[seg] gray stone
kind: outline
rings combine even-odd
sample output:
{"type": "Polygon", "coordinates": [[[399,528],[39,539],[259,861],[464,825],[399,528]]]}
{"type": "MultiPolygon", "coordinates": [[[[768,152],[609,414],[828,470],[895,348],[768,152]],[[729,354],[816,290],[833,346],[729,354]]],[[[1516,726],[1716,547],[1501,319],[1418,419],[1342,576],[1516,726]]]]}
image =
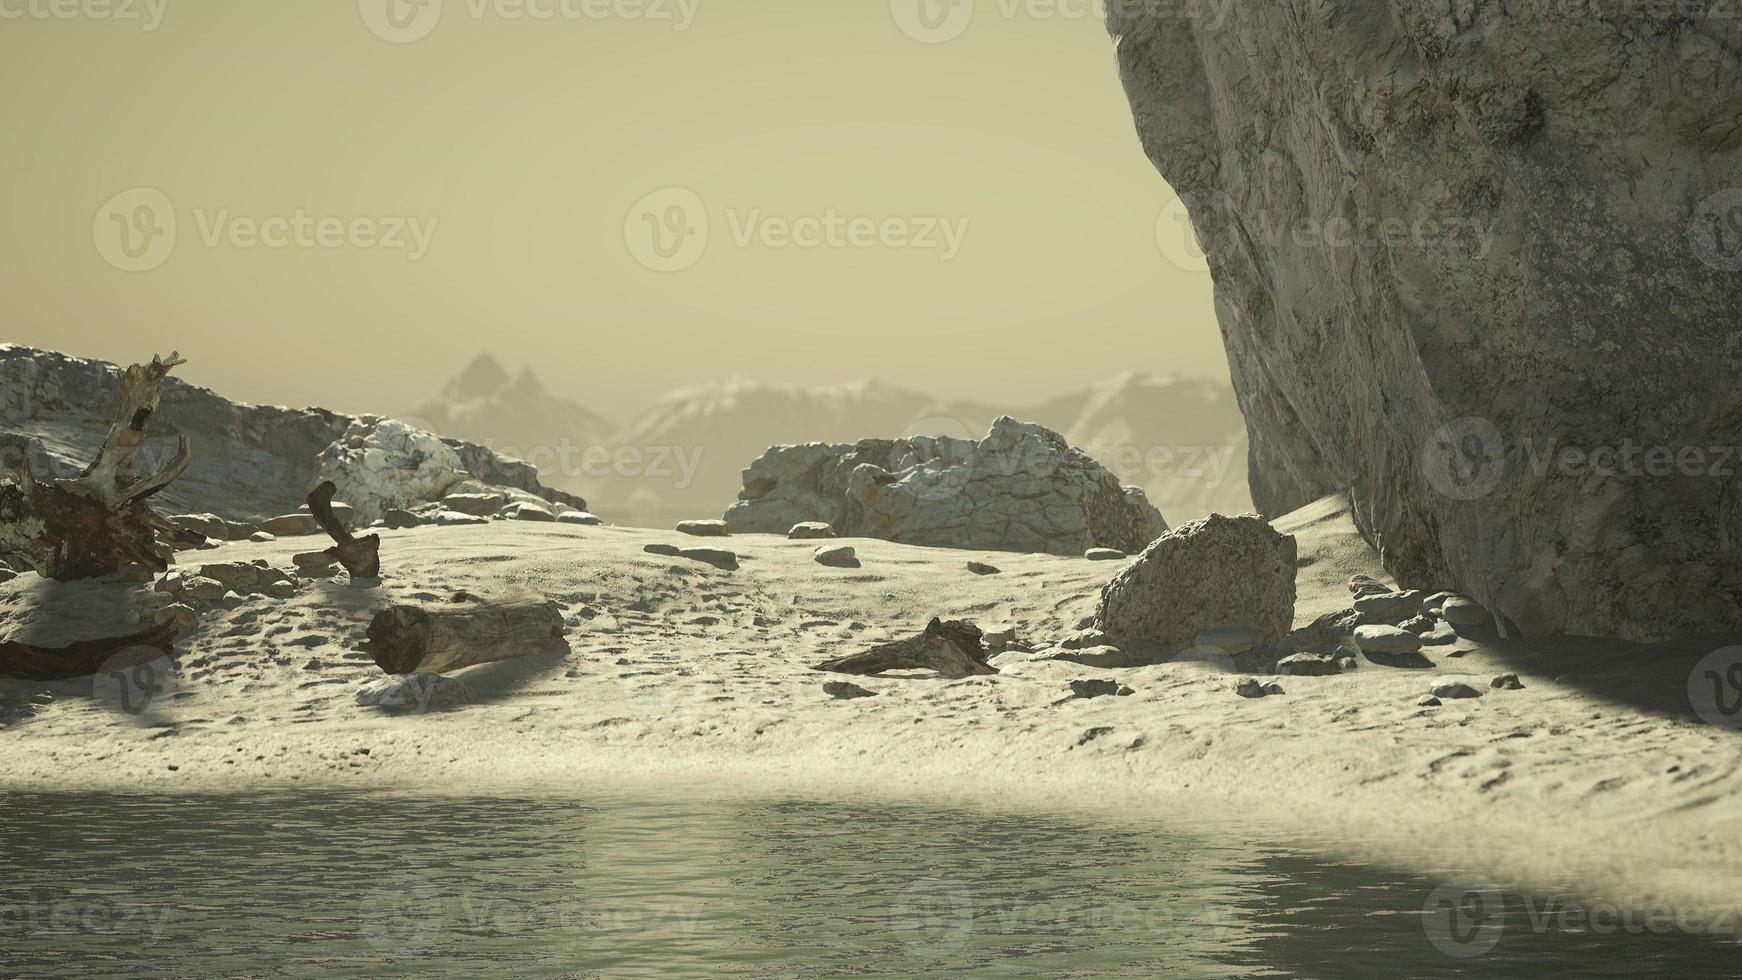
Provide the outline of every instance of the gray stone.
{"type": "Polygon", "coordinates": [[[1167,532],[1121,569],[1103,590],[1095,625],[1121,648],[1151,656],[1171,654],[1189,648],[1200,632],[1232,623],[1246,624],[1256,632],[1259,646],[1274,644],[1290,631],[1294,614],[1296,542],[1256,516],[1229,517],[1214,515],[1167,532]]]}
{"type": "Polygon", "coordinates": [[[1090,561],[1118,561],[1123,560],[1127,557],[1126,553],[1117,549],[1107,548],[1093,548],[1085,551],[1083,557],[1090,561]]]}
{"type": "Polygon", "coordinates": [[[1458,679],[1441,677],[1430,681],[1430,694],[1444,700],[1476,698],[1482,696],[1482,691],[1470,684],[1458,679]]]}
{"type": "Polygon", "coordinates": [[[1098,679],[1072,680],[1069,685],[1074,699],[1090,699],[1113,696],[1129,696],[1135,693],[1133,689],[1110,680],[1098,679]]]}
{"type": "Polygon", "coordinates": [[[1377,579],[1364,574],[1355,574],[1349,579],[1348,586],[1350,593],[1356,597],[1389,593],[1396,590],[1377,579]]]}
{"type": "Polygon", "coordinates": [[[500,515],[511,520],[551,523],[557,521],[556,517],[548,507],[525,502],[507,505],[503,510],[500,515]]]}
{"type": "Polygon", "coordinates": [[[256,543],[270,543],[277,540],[276,535],[265,531],[257,531],[249,535],[248,541],[256,543]]]}
{"type": "Polygon", "coordinates": [[[227,588],[241,590],[255,587],[261,580],[261,569],[252,564],[237,562],[203,564],[198,573],[200,577],[217,581],[227,588]]]}
{"type": "Polygon", "coordinates": [[[661,556],[670,557],[677,557],[681,554],[682,549],[674,545],[659,543],[645,545],[643,549],[645,553],[661,556]]]}
{"type": "Polygon", "coordinates": [[[1001,570],[997,567],[987,563],[976,561],[971,561],[967,563],[967,570],[976,575],[994,575],[1001,574],[1001,570]]]}
{"type": "Polygon", "coordinates": [[[815,561],[820,564],[831,567],[856,568],[860,566],[854,547],[842,545],[820,547],[816,549],[813,556],[815,561]]]}
{"type": "Polygon", "coordinates": [[[212,603],[221,601],[228,590],[223,583],[215,579],[200,577],[194,577],[184,582],[179,594],[184,601],[196,603],[212,603]]]}
{"type": "Polygon", "coordinates": [[[1394,627],[1375,625],[1362,625],[1354,630],[1354,640],[1364,654],[1404,655],[1418,652],[1422,645],[1422,638],[1414,633],[1394,627]]]}
{"type": "Polygon", "coordinates": [[[171,521],[183,529],[216,541],[224,541],[229,539],[228,526],[222,518],[209,514],[192,514],[172,517],[171,521]]]}
{"type": "Polygon", "coordinates": [[[1440,607],[1440,617],[1455,627],[1478,627],[1492,625],[1493,621],[1492,615],[1481,605],[1467,598],[1457,597],[1446,600],[1440,607]]]}
{"type": "Polygon", "coordinates": [[[267,596],[277,599],[291,599],[298,593],[295,585],[288,581],[275,581],[264,586],[262,590],[267,596]]]}
{"type": "Polygon", "coordinates": [[[598,526],[604,524],[603,520],[585,511],[569,511],[558,515],[557,520],[561,523],[588,526],[598,526]]]}
{"type": "Polygon", "coordinates": [[[739,567],[738,556],[730,550],[714,548],[684,548],[679,551],[679,557],[711,565],[722,570],[735,570],[739,567]]]}
{"type": "Polygon", "coordinates": [[[507,495],[497,492],[450,493],[440,499],[440,505],[450,511],[472,516],[485,518],[496,515],[508,502],[507,495]]]}
{"type": "Polygon", "coordinates": [[[1284,658],[1277,663],[1276,674],[1283,676],[1328,676],[1340,673],[1341,669],[1332,657],[1308,653],[1300,653],[1284,658]]]}
{"type": "Polygon", "coordinates": [[[382,513],[381,521],[388,529],[411,529],[423,525],[423,520],[418,515],[408,510],[397,508],[389,508],[382,513]]]}
{"type": "Polygon", "coordinates": [[[823,691],[833,699],[844,700],[859,699],[877,696],[877,692],[872,691],[850,682],[842,681],[830,681],[823,684],[823,691]]]}
{"type": "MultiPolygon", "coordinates": [[[[1254,678],[1243,678],[1236,683],[1235,692],[1238,696],[1246,698],[1261,698],[1267,696],[1271,693],[1264,684],[1254,678]]],[[[1277,687],[1276,692],[1281,694],[1281,688],[1277,687]]]]}
{"type": "Polygon", "coordinates": [[[1396,624],[1417,615],[1421,609],[1422,592],[1410,590],[1395,592],[1367,594],[1354,599],[1352,606],[1366,624],[1396,624]]]}
{"type": "Polygon", "coordinates": [[[197,611],[188,605],[180,603],[175,603],[147,611],[155,624],[170,624],[179,629],[189,628],[197,624],[199,619],[197,611]]]}
{"type": "Polygon", "coordinates": [[[261,529],[252,523],[226,520],[227,540],[232,541],[248,541],[261,529]]]}
{"type": "Polygon", "coordinates": [[[727,522],[722,520],[687,520],[677,524],[676,528],[678,532],[694,536],[711,537],[725,537],[731,533],[727,522]]]}
{"type": "Polygon", "coordinates": [[[795,540],[807,540],[836,538],[836,533],[828,523],[813,521],[795,523],[787,532],[787,538],[795,540]]]}
{"type": "Polygon", "coordinates": [[[1661,447],[1673,452],[1742,445],[1742,385],[1737,385],[1737,284],[1742,238],[1732,218],[1742,203],[1742,156],[1735,147],[1739,27],[1730,6],[1708,4],[1445,3],[1344,0],[1312,17],[1289,3],[1218,4],[1213,24],[1167,4],[1109,3],[1109,26],[1143,149],[1184,203],[1192,228],[1171,215],[1166,229],[1178,263],[1207,263],[1233,380],[1250,431],[1252,492],[1261,512],[1280,515],[1353,485],[1356,511],[1403,586],[1458,585],[1527,635],[1576,634],[1649,641],[1742,628],[1742,573],[1732,533],[1742,488],[1681,462],[1659,467],[1614,447],[1661,447]],[[1606,456],[1563,466],[1559,446],[1606,456]]]}
{"type": "Polygon", "coordinates": [[[1076,631],[1059,641],[1056,645],[1064,649],[1084,649],[1101,646],[1108,645],[1109,641],[1105,633],[1096,629],[1090,628],[1076,631]]]}
{"type": "Polygon", "coordinates": [[[1492,678],[1490,682],[1490,688],[1501,690],[1522,690],[1524,686],[1516,673],[1503,673],[1492,678]]]}
{"type": "Polygon", "coordinates": [[[1122,649],[1104,645],[1077,649],[1065,649],[1055,648],[1040,655],[1041,659],[1069,662],[1084,666],[1103,668],[1123,668],[1135,665],[1122,649]]]}
{"type": "Polygon", "coordinates": [[[1138,550],[1165,530],[1165,523],[1139,490],[1124,487],[1104,467],[1041,426],[999,418],[982,441],[920,435],[900,440],[868,439],[849,445],[776,446],[744,471],[744,489],[725,517],[735,532],[783,533],[799,522],[829,523],[841,536],[878,538],[916,545],[1073,555],[1098,547],[1138,550]]]}
{"type": "Polygon", "coordinates": [[[1417,699],[1416,704],[1423,707],[1437,707],[1442,705],[1442,701],[1437,697],[1431,695],[1423,695],[1417,699]]]}
{"type": "Polygon", "coordinates": [[[488,518],[444,508],[429,515],[428,523],[441,527],[468,526],[484,525],[489,523],[488,518]]]}

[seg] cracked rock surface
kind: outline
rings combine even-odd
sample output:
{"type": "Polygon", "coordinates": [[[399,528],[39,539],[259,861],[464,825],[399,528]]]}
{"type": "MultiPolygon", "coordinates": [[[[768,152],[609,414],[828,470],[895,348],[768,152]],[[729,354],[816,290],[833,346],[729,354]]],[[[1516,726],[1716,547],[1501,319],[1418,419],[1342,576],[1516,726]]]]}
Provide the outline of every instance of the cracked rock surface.
{"type": "Polygon", "coordinates": [[[1143,149],[1185,205],[1161,230],[1206,258],[1234,383],[1250,431],[1252,492],[1261,512],[1274,516],[1350,487],[1360,522],[1403,587],[1455,587],[1529,633],[1581,633],[1649,640],[1742,625],[1742,566],[1733,560],[1742,495],[1735,479],[1711,474],[1722,448],[1742,446],[1742,185],[1742,18],[1722,4],[1514,4],[1347,0],[1320,4],[1228,4],[1192,17],[1142,4],[1111,5],[1109,23],[1143,149]],[[1592,464],[1635,445],[1634,468],[1592,464]],[[1563,463],[1564,448],[1588,459],[1563,463]]]}
{"type": "Polygon", "coordinates": [[[851,445],[813,444],[773,447],[746,470],[740,500],[724,515],[734,533],[787,533],[794,525],[813,521],[832,525],[840,537],[871,537],[915,545],[1076,555],[1100,546],[1136,552],[1167,529],[1164,520],[1140,489],[1121,486],[1115,476],[1049,429],[1003,417],[980,442],[944,437],[915,437],[898,440],[867,439],[851,445]]]}

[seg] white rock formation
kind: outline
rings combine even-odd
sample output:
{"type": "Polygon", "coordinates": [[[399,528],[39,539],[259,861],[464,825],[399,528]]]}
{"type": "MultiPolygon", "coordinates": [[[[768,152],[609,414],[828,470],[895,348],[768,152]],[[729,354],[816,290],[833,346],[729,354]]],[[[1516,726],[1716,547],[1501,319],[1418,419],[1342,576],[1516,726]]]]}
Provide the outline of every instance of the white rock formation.
{"type": "Polygon", "coordinates": [[[726,520],[734,533],[785,533],[804,521],[830,524],[842,537],[870,537],[930,546],[1079,555],[1094,547],[1109,547],[1135,552],[1166,530],[1160,514],[1136,489],[1122,487],[1110,473],[1049,430],[1003,417],[994,422],[988,435],[980,441],[939,437],[863,441],[852,445],[812,444],[772,448],[745,471],[740,501],[727,512],[726,520]]]}

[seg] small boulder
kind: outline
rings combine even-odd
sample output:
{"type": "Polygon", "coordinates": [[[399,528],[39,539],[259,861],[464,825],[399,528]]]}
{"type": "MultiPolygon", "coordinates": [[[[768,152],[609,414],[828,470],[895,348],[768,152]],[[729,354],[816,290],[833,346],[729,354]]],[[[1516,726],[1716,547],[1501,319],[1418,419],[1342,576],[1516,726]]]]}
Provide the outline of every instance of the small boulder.
{"type": "Polygon", "coordinates": [[[450,494],[443,497],[440,502],[444,509],[469,516],[484,518],[497,514],[509,501],[505,494],[493,492],[469,492],[450,494]]]}
{"type": "Polygon", "coordinates": [[[518,502],[509,505],[502,510],[500,516],[511,520],[551,523],[557,520],[556,516],[546,507],[528,502],[518,502]]]}
{"type": "Polygon", "coordinates": [[[170,518],[171,522],[185,530],[198,534],[215,541],[224,541],[229,539],[228,526],[223,519],[211,514],[195,514],[191,515],[181,515],[170,518]]]}
{"type": "Polygon", "coordinates": [[[1369,594],[1357,597],[1352,604],[1364,623],[1373,624],[1396,624],[1419,614],[1423,593],[1411,590],[1405,591],[1369,594]]]}
{"type": "Polygon", "coordinates": [[[361,706],[372,706],[390,710],[424,710],[461,705],[471,701],[471,692],[463,681],[433,673],[413,673],[379,678],[364,684],[354,695],[355,703],[361,706]]]}
{"type": "Polygon", "coordinates": [[[1102,668],[1121,668],[1134,666],[1129,657],[1120,648],[1104,645],[1079,649],[1056,649],[1042,655],[1041,659],[1046,659],[1073,663],[1083,666],[1102,668]]]}
{"type": "Polygon", "coordinates": [[[822,546],[815,550],[813,557],[816,562],[825,566],[845,568],[855,568],[860,567],[855,548],[851,546],[822,546]]]}
{"type": "Polygon", "coordinates": [[[1414,633],[1395,627],[1379,625],[1362,625],[1354,630],[1354,640],[1363,653],[1396,656],[1417,653],[1422,645],[1421,637],[1414,633]]]}
{"type": "Polygon", "coordinates": [[[257,531],[249,535],[247,541],[258,543],[269,543],[277,540],[276,535],[266,531],[257,531]]]}
{"type": "Polygon", "coordinates": [[[179,594],[183,600],[196,603],[214,603],[222,600],[229,589],[219,580],[203,577],[194,577],[184,583],[179,594]]]}
{"type": "Polygon", "coordinates": [[[297,590],[295,585],[288,581],[275,581],[266,585],[262,590],[267,596],[276,599],[289,599],[295,597],[297,590]]]}
{"type": "Polygon", "coordinates": [[[1283,676],[1329,676],[1342,672],[1333,658],[1310,653],[1300,653],[1281,659],[1276,666],[1276,674],[1283,676]]]}
{"type": "Polygon", "coordinates": [[[858,699],[877,696],[877,692],[872,691],[850,682],[842,681],[828,681],[823,686],[823,691],[833,699],[840,700],[858,699]]]}
{"type": "Polygon", "coordinates": [[[1103,589],[1096,624],[1114,645],[1145,657],[1166,656],[1189,648],[1200,633],[1232,623],[1246,624],[1257,633],[1259,647],[1274,644],[1290,631],[1294,614],[1297,546],[1293,536],[1282,534],[1258,516],[1213,516],[1169,531],[1149,545],[1135,560],[1121,568],[1103,589]]]}
{"type": "Polygon", "coordinates": [[[682,549],[674,545],[659,543],[646,545],[643,549],[644,553],[661,556],[670,557],[677,557],[681,554],[682,549]]]}
{"type": "Polygon", "coordinates": [[[835,531],[831,525],[825,522],[815,521],[808,521],[794,524],[787,533],[788,538],[794,540],[806,540],[831,539],[836,537],[835,531]]]}
{"type": "Polygon", "coordinates": [[[1423,695],[1417,699],[1416,704],[1423,707],[1437,707],[1442,705],[1442,701],[1436,696],[1430,694],[1428,695],[1423,695]]]}
{"type": "Polygon", "coordinates": [[[585,511],[568,511],[558,515],[557,520],[560,523],[588,526],[598,526],[604,524],[603,520],[585,511]]]}
{"type": "Polygon", "coordinates": [[[322,533],[319,524],[311,514],[299,513],[279,516],[264,521],[260,526],[261,531],[278,536],[288,537],[307,536],[322,533]]]}
{"type": "Polygon", "coordinates": [[[1460,680],[1442,677],[1434,679],[1430,685],[1430,694],[1444,700],[1476,698],[1482,696],[1482,691],[1470,684],[1460,680]]]}
{"type": "Polygon", "coordinates": [[[723,570],[731,571],[739,569],[738,555],[729,550],[714,548],[686,548],[679,551],[679,557],[707,564],[723,570]]]}
{"type": "Polygon", "coordinates": [[[309,577],[327,577],[335,574],[338,566],[337,560],[323,552],[311,552],[295,554],[291,560],[297,566],[299,573],[309,577]]]}
{"type": "Polygon", "coordinates": [[[236,562],[204,564],[199,571],[199,576],[208,579],[216,580],[228,589],[241,590],[253,588],[259,584],[261,576],[261,569],[251,564],[236,562]]]}
{"type": "Polygon", "coordinates": [[[397,508],[390,508],[383,512],[381,521],[384,526],[390,529],[409,529],[421,526],[424,522],[419,516],[408,510],[397,508]]]}
{"type": "Polygon", "coordinates": [[[1392,588],[1379,580],[1364,574],[1355,574],[1349,579],[1348,586],[1350,593],[1356,597],[1388,593],[1393,592],[1392,588]]]}
{"type": "Polygon", "coordinates": [[[967,570],[974,574],[984,576],[1001,574],[1001,569],[987,563],[976,561],[969,561],[967,564],[967,570]]]}
{"type": "Polygon", "coordinates": [[[677,524],[675,528],[678,532],[694,536],[709,537],[723,537],[728,536],[730,532],[727,523],[722,520],[687,520],[677,524]]]}
{"type": "Polygon", "coordinates": [[[442,527],[467,526],[483,525],[489,523],[488,517],[475,515],[444,507],[438,510],[429,517],[429,523],[442,527]]]}
{"type": "Polygon", "coordinates": [[[1489,686],[1494,689],[1505,690],[1522,690],[1524,686],[1516,673],[1503,673],[1492,678],[1489,686]]]}
{"type": "Polygon", "coordinates": [[[1075,699],[1090,699],[1111,696],[1129,696],[1135,693],[1133,689],[1110,680],[1100,679],[1072,680],[1069,685],[1075,699]]]}
{"type": "Polygon", "coordinates": [[[1455,597],[1446,600],[1440,607],[1440,617],[1454,627],[1477,627],[1491,625],[1494,617],[1484,607],[1470,599],[1462,597],[1455,597]]]}
{"type": "Polygon", "coordinates": [[[251,523],[225,520],[226,533],[225,539],[231,541],[243,541],[250,540],[254,534],[260,531],[259,527],[251,523]]]}
{"type": "Polygon", "coordinates": [[[1096,629],[1090,628],[1076,631],[1057,643],[1056,646],[1065,649],[1084,649],[1102,646],[1110,644],[1106,634],[1096,629]]]}
{"type": "Polygon", "coordinates": [[[1121,550],[1109,548],[1093,548],[1085,551],[1084,558],[1090,561],[1117,561],[1127,559],[1127,554],[1121,550]]]}
{"type": "Polygon", "coordinates": [[[1280,685],[1273,682],[1269,683],[1262,683],[1254,678],[1246,678],[1239,681],[1235,686],[1235,693],[1241,697],[1254,698],[1283,695],[1285,691],[1280,685]]]}

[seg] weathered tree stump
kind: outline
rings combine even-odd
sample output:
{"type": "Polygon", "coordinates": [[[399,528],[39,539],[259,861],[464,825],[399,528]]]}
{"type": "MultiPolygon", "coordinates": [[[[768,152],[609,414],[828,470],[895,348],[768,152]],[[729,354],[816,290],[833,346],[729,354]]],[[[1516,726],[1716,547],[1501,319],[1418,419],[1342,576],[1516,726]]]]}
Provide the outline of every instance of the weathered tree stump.
{"type": "Polygon", "coordinates": [[[982,633],[974,624],[958,621],[943,622],[934,617],[920,636],[881,645],[869,651],[814,665],[814,670],[860,675],[873,675],[893,670],[930,669],[945,677],[962,677],[1000,673],[987,662],[987,655],[982,645],[982,633]]]}
{"type": "Polygon", "coordinates": [[[380,611],[369,625],[365,649],[387,674],[446,673],[479,664],[566,650],[565,629],[559,608],[545,597],[532,593],[489,599],[462,593],[446,604],[397,604],[380,611]]]}
{"type": "Polygon", "coordinates": [[[77,642],[63,647],[51,648],[11,641],[0,643],[0,676],[33,681],[56,681],[94,675],[105,669],[122,669],[170,655],[179,629],[172,624],[163,624],[126,636],[77,642]]]}
{"type": "Polygon", "coordinates": [[[90,465],[77,478],[37,481],[28,446],[13,480],[0,485],[0,552],[24,557],[40,575],[62,581],[99,577],[132,562],[161,571],[169,566],[156,541],[158,532],[179,533],[175,525],[153,511],[146,501],[180,476],[191,460],[190,441],[180,435],[176,455],[154,472],[142,476],[133,470],[132,459],[158,406],[160,384],[171,369],[185,362],[174,352],[167,360],[155,357],[149,365],[132,365],[121,374],[116,419],[90,465]]]}
{"type": "Polygon", "coordinates": [[[293,559],[300,567],[313,555],[322,555],[339,563],[355,578],[375,578],[379,576],[379,535],[372,534],[356,539],[337,517],[330,505],[338,489],[331,480],[318,485],[306,498],[311,514],[324,531],[334,540],[336,546],[321,552],[296,555],[293,559]]]}

